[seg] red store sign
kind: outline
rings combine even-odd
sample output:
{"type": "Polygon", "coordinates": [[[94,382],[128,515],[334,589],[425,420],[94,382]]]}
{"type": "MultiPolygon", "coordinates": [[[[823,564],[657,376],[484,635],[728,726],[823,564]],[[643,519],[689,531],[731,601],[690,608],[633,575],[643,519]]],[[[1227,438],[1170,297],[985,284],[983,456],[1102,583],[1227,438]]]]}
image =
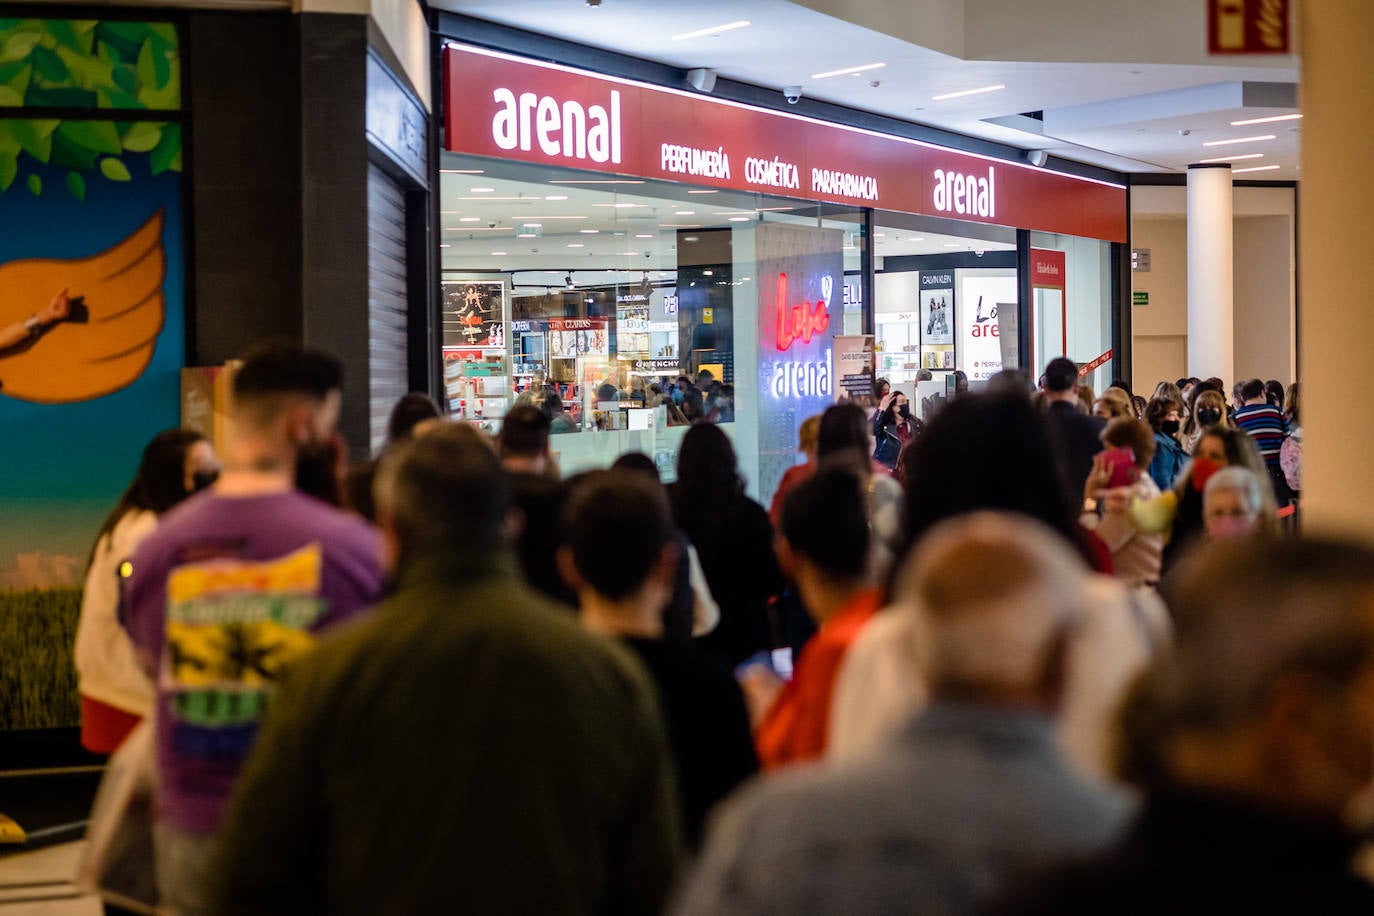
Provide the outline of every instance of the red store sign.
{"type": "Polygon", "coordinates": [[[452,152],[913,213],[1122,242],[1128,237],[1125,186],[1047,171],[1024,164],[950,150],[932,144],[611,77],[451,43],[445,47],[446,148],[452,152]]]}

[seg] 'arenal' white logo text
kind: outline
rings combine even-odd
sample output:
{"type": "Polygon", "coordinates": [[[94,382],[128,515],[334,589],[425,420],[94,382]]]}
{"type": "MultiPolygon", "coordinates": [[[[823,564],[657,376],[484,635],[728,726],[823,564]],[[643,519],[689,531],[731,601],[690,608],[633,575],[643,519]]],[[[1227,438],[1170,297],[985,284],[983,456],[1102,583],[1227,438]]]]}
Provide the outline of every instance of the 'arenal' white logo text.
{"type": "Polygon", "coordinates": [[[518,98],[511,89],[499,88],[493,91],[493,100],[501,106],[492,120],[492,136],[498,147],[504,150],[531,150],[535,141],[544,155],[619,164],[621,160],[621,137],[620,126],[621,96],[619,91],[611,90],[608,106],[594,104],[587,107],[576,101],[560,101],[548,96],[539,96],[530,92],[521,93],[518,98]]]}
{"type": "Polygon", "coordinates": [[[935,169],[934,207],[938,211],[989,218],[995,217],[995,167],[989,166],[985,177],[971,174],[967,175],[950,170],[935,169]]]}

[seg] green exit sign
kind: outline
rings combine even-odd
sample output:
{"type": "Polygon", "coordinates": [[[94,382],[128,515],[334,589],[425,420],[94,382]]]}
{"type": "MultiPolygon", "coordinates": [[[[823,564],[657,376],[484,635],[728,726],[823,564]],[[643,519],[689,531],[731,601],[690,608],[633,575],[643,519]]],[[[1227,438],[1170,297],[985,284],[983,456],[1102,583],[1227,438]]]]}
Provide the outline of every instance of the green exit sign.
{"type": "Polygon", "coordinates": [[[1149,306],[1149,295],[1148,291],[1133,291],[1132,296],[1133,306],[1149,306]]]}

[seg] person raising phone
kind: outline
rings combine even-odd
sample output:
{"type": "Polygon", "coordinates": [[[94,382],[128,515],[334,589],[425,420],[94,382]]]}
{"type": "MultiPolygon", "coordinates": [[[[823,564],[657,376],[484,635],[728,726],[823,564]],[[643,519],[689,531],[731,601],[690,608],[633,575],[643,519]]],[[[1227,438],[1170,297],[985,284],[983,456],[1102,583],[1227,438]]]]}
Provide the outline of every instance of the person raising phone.
{"type": "Polygon", "coordinates": [[[1130,587],[1154,587],[1159,581],[1164,543],[1163,534],[1140,531],[1130,516],[1129,509],[1135,500],[1148,501],[1159,496],[1160,491],[1149,472],[1155,449],[1154,434],[1150,426],[1139,420],[1123,418],[1110,422],[1100,436],[1107,450],[1096,455],[1085,485],[1085,510],[1095,504],[1100,513],[1086,511],[1083,520],[1108,547],[1116,576],[1130,587]]]}

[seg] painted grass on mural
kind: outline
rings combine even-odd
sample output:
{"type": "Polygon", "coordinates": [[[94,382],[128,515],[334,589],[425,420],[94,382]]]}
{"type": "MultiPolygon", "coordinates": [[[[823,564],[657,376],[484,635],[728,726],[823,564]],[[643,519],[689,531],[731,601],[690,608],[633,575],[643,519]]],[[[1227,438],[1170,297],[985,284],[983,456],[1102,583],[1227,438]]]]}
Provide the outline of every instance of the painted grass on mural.
{"type": "Polygon", "coordinates": [[[0,671],[0,731],[80,726],[80,711],[72,655],[82,590],[74,588],[0,592],[0,658],[5,659],[0,671]]]}

